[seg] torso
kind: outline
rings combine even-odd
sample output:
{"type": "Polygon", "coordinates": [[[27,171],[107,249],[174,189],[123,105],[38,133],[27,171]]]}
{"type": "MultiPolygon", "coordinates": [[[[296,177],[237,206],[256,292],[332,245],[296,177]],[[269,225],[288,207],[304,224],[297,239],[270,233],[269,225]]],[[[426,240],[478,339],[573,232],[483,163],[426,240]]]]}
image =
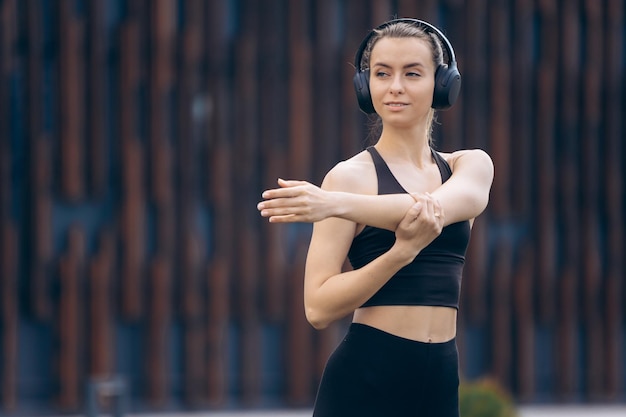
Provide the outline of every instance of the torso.
{"type": "MultiPolygon", "coordinates": [[[[400,305],[382,305],[358,308],[353,315],[353,322],[369,325],[394,335],[408,339],[424,342],[440,343],[453,339],[456,334],[457,312],[455,308],[447,307],[415,305],[411,306],[400,305]]],[[[425,167],[423,172],[417,172],[408,166],[397,165],[390,161],[386,161],[393,174],[404,188],[413,192],[431,192],[442,184],[439,169],[434,162],[425,167]]],[[[370,156],[365,150],[354,158],[361,162],[365,162],[369,165],[366,177],[373,180],[360,182],[374,185],[371,189],[361,190],[368,194],[377,194],[376,179],[376,173],[370,156]]],[[[357,234],[363,230],[364,225],[357,225],[357,234]]]]}

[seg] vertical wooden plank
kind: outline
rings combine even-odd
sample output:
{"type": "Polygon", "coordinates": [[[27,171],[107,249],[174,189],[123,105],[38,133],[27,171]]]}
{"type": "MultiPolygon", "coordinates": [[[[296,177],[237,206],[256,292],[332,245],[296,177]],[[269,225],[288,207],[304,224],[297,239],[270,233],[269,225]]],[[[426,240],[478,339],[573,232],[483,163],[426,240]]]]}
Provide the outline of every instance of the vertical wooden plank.
{"type": "Polygon", "coordinates": [[[161,408],[166,405],[170,383],[169,345],[171,316],[172,266],[166,257],[157,255],[151,263],[149,278],[149,298],[147,316],[146,362],[145,364],[148,401],[152,407],[161,408]]]}
{"type": "Polygon", "coordinates": [[[0,4],[0,305],[0,321],[2,329],[0,337],[0,409],[11,412],[18,406],[18,369],[19,315],[18,270],[19,242],[16,227],[10,219],[11,205],[17,190],[12,190],[12,173],[15,150],[11,144],[11,126],[14,121],[14,106],[12,106],[9,81],[16,63],[14,43],[17,37],[16,6],[15,1],[7,1],[0,4]]]}
{"type": "Polygon", "coordinates": [[[495,249],[491,283],[492,289],[491,295],[492,317],[491,364],[492,374],[503,387],[510,389],[512,354],[511,330],[512,326],[511,306],[513,301],[511,289],[511,282],[513,259],[511,243],[507,241],[501,241],[495,249]]]}
{"type": "Polygon", "coordinates": [[[109,231],[103,231],[100,236],[98,252],[89,262],[89,314],[88,335],[88,372],[90,377],[109,377],[115,372],[114,341],[114,318],[112,300],[112,280],[114,269],[115,248],[114,241],[114,235],[109,231]]]}
{"type": "Polygon", "coordinates": [[[604,124],[605,128],[605,148],[602,154],[605,162],[601,170],[603,180],[606,184],[602,198],[606,203],[604,228],[607,234],[603,246],[607,248],[606,275],[603,298],[605,305],[604,316],[605,342],[605,392],[608,399],[617,400],[624,389],[624,379],[622,375],[624,367],[625,355],[623,326],[624,320],[623,316],[626,306],[626,295],[623,280],[625,275],[623,255],[625,251],[623,233],[625,227],[623,218],[624,208],[623,194],[624,186],[624,167],[626,163],[623,141],[625,125],[623,121],[624,103],[623,59],[625,54],[623,49],[624,3],[617,1],[608,1],[604,10],[606,23],[605,32],[604,62],[605,98],[604,124]]]}
{"type": "Polygon", "coordinates": [[[554,323],[556,306],[556,280],[558,275],[556,261],[556,200],[555,193],[557,189],[555,164],[556,158],[555,139],[557,120],[556,105],[558,70],[558,56],[560,35],[558,30],[557,3],[553,0],[544,0],[539,3],[540,31],[543,39],[537,73],[536,93],[537,97],[536,112],[534,116],[536,121],[537,139],[534,147],[537,173],[535,182],[536,192],[534,212],[535,220],[537,276],[536,282],[538,302],[539,319],[543,324],[554,323]]]}
{"type": "Polygon", "coordinates": [[[313,43],[309,36],[311,29],[311,20],[309,14],[310,3],[306,1],[289,1],[288,5],[289,73],[289,78],[288,82],[290,115],[288,123],[289,153],[288,157],[289,163],[287,170],[288,174],[294,178],[312,180],[313,130],[314,93],[313,80],[313,43]]]}
{"type": "Polygon", "coordinates": [[[150,162],[150,180],[152,197],[157,205],[167,204],[173,202],[173,197],[171,155],[169,142],[172,125],[171,115],[168,111],[170,107],[169,97],[173,87],[174,48],[175,12],[173,0],[157,0],[149,4],[150,21],[149,28],[149,48],[150,52],[149,73],[149,116],[150,162]]]}
{"type": "MultiPolygon", "coordinates": [[[[511,187],[513,191],[511,198],[511,215],[520,216],[526,216],[532,213],[533,191],[532,177],[534,169],[533,162],[533,143],[532,139],[535,135],[533,131],[534,122],[533,117],[533,109],[536,105],[533,101],[533,87],[537,81],[535,74],[535,60],[532,54],[536,52],[533,43],[533,33],[536,29],[533,17],[533,0],[514,0],[512,5],[514,30],[508,47],[512,50],[511,76],[513,81],[511,85],[511,123],[509,137],[511,152],[515,157],[511,159],[511,171],[516,173],[511,178],[511,187]]],[[[546,148],[543,143],[539,148],[546,148]]],[[[545,39],[543,43],[552,41],[545,39]]]]}
{"type": "Polygon", "coordinates": [[[228,395],[228,384],[231,378],[228,372],[228,365],[230,358],[230,351],[228,341],[230,300],[228,284],[230,277],[230,268],[228,264],[228,258],[216,257],[207,269],[207,321],[206,325],[207,353],[206,371],[207,375],[207,393],[208,403],[214,407],[224,405],[228,395]]]}
{"type": "Polygon", "coordinates": [[[196,180],[195,175],[197,171],[196,146],[198,132],[202,125],[204,116],[193,110],[199,97],[201,54],[203,49],[201,33],[202,17],[202,2],[195,0],[184,3],[183,17],[184,25],[179,32],[177,49],[179,53],[177,57],[177,72],[176,76],[177,106],[178,172],[178,185],[177,212],[179,226],[177,240],[181,243],[177,261],[181,277],[180,286],[180,304],[184,330],[184,399],[191,407],[200,405],[206,391],[203,387],[205,382],[204,347],[203,304],[200,267],[200,244],[196,231],[196,180]]]}
{"type": "Polygon", "coordinates": [[[90,180],[91,194],[100,197],[105,193],[107,185],[107,174],[109,159],[109,153],[107,143],[107,127],[105,109],[106,102],[105,87],[107,82],[105,75],[107,46],[105,32],[105,2],[91,0],[87,2],[86,33],[85,79],[86,85],[86,128],[88,155],[87,162],[87,176],[90,180]]]}
{"type": "MultiPolygon", "coordinates": [[[[289,76],[288,80],[290,117],[288,123],[289,154],[287,172],[295,178],[316,181],[313,177],[313,137],[314,111],[313,48],[314,40],[309,37],[312,24],[309,12],[312,6],[309,1],[288,1],[289,76]]],[[[305,258],[304,237],[302,237],[294,248],[290,259],[284,259],[281,266],[286,269],[285,287],[286,315],[284,346],[286,351],[284,378],[286,382],[285,399],[288,404],[303,405],[309,402],[314,379],[312,366],[313,358],[311,331],[304,317],[303,298],[303,275],[305,258]]],[[[279,247],[285,252],[286,241],[279,247]]],[[[285,233],[288,231],[284,228],[280,232],[285,233]]]]}
{"type": "Polygon", "coordinates": [[[509,94],[505,94],[511,91],[510,75],[511,71],[510,60],[510,20],[509,11],[505,0],[490,2],[489,11],[490,34],[489,38],[490,54],[490,66],[487,70],[489,74],[489,108],[490,119],[489,128],[489,147],[492,159],[499,163],[498,175],[494,177],[489,205],[490,211],[497,220],[503,219],[508,215],[510,208],[510,190],[512,173],[510,172],[511,162],[511,154],[509,135],[511,114],[509,94]]]}
{"type": "Polygon", "coordinates": [[[287,356],[285,362],[286,400],[288,404],[295,406],[302,406],[310,404],[313,397],[313,393],[319,380],[319,374],[314,366],[313,337],[311,328],[305,318],[303,300],[304,283],[302,277],[302,266],[305,261],[307,249],[306,241],[300,241],[294,252],[294,258],[287,283],[290,296],[288,297],[289,309],[289,314],[287,318],[286,347],[287,356]]]}
{"type": "MultiPolygon", "coordinates": [[[[18,404],[18,391],[19,331],[19,323],[18,264],[17,265],[19,241],[15,228],[8,220],[4,214],[0,219],[0,236],[2,240],[0,250],[0,290],[2,307],[1,311],[2,335],[0,342],[0,349],[2,360],[2,372],[0,376],[0,408],[8,411],[15,410],[18,404]]],[[[3,184],[7,178],[1,178],[3,184]]]]}
{"type": "Polygon", "coordinates": [[[598,149],[601,145],[601,80],[603,56],[602,49],[604,42],[602,34],[603,21],[599,2],[584,0],[582,18],[586,21],[585,57],[582,72],[583,87],[582,122],[582,137],[579,155],[584,155],[584,163],[580,164],[582,192],[581,215],[581,253],[583,277],[581,287],[583,298],[584,320],[580,324],[585,330],[585,387],[587,396],[592,400],[603,400],[603,378],[605,371],[602,358],[604,353],[603,341],[604,337],[603,326],[597,326],[602,320],[601,304],[603,279],[601,260],[599,230],[599,189],[603,184],[598,181],[600,177],[599,172],[600,156],[605,153],[598,149]]]}
{"type": "Polygon", "coordinates": [[[51,148],[49,138],[41,137],[32,140],[32,162],[31,166],[33,183],[32,190],[32,223],[34,227],[32,233],[34,259],[31,266],[32,280],[29,291],[31,296],[33,312],[37,318],[47,320],[52,317],[52,308],[50,294],[50,277],[52,270],[53,255],[52,244],[52,184],[53,174],[51,156],[51,148]]]}
{"type": "Polygon", "coordinates": [[[229,330],[231,322],[231,292],[230,287],[234,273],[234,213],[232,209],[233,191],[232,153],[231,146],[232,132],[231,113],[227,110],[232,104],[230,55],[234,49],[225,24],[230,20],[226,6],[223,2],[208,2],[206,14],[206,39],[207,49],[211,52],[207,56],[206,88],[211,103],[221,103],[211,107],[207,139],[207,167],[204,172],[207,178],[207,193],[213,216],[213,231],[210,244],[213,248],[207,267],[207,326],[207,395],[209,404],[216,406],[224,403],[228,395],[228,388],[231,377],[228,373],[231,350],[228,342],[229,330]]]}
{"type": "Polygon", "coordinates": [[[67,236],[67,247],[59,262],[59,283],[58,316],[58,374],[59,392],[58,403],[61,409],[76,411],[80,405],[81,397],[81,386],[84,369],[83,365],[83,339],[84,335],[81,330],[84,324],[82,318],[84,313],[82,304],[83,296],[83,288],[82,277],[84,272],[85,242],[84,232],[79,226],[75,225],[69,229],[67,236]]]}
{"type": "Polygon", "coordinates": [[[325,175],[339,160],[337,141],[329,138],[336,138],[339,131],[339,110],[338,101],[330,98],[337,97],[337,92],[341,91],[337,74],[339,74],[339,25],[329,25],[328,22],[337,19],[338,5],[333,0],[322,0],[314,3],[315,23],[314,29],[315,37],[313,47],[313,54],[314,70],[312,74],[315,88],[313,90],[313,137],[325,139],[316,142],[316,146],[313,147],[313,179],[314,183],[320,183],[325,175]]]}
{"type": "MultiPolygon", "coordinates": [[[[499,163],[498,175],[494,179],[491,191],[490,204],[490,212],[496,221],[504,221],[510,211],[511,155],[510,142],[507,138],[510,127],[511,110],[508,92],[511,90],[510,73],[511,72],[509,47],[510,13],[506,2],[502,0],[489,2],[490,49],[489,88],[491,92],[489,99],[490,114],[489,147],[493,160],[499,163]]],[[[511,342],[511,281],[513,261],[513,250],[509,236],[501,235],[494,244],[494,257],[491,281],[492,289],[492,302],[493,332],[491,348],[493,360],[493,373],[503,386],[510,388],[512,343],[511,342]]]]}
{"type": "MultiPolygon", "coordinates": [[[[483,120],[488,111],[484,98],[484,93],[488,88],[486,75],[488,71],[486,65],[488,61],[486,47],[487,43],[487,6],[485,0],[471,0],[467,2],[465,45],[465,50],[461,53],[473,59],[467,59],[464,66],[464,90],[465,130],[466,141],[464,146],[470,148],[474,147],[485,148],[485,140],[487,133],[483,120]]],[[[486,293],[487,261],[484,251],[487,237],[485,227],[479,220],[473,227],[471,242],[467,254],[468,261],[465,268],[463,297],[464,313],[470,322],[479,323],[485,320],[487,313],[486,293]]]]}
{"type": "Polygon", "coordinates": [[[144,311],[143,276],[145,257],[145,192],[143,183],[144,159],[142,147],[137,141],[130,138],[123,138],[121,152],[122,162],[122,199],[120,207],[121,273],[121,308],[123,316],[130,320],[138,320],[144,311]]]}
{"type": "Polygon", "coordinates": [[[85,178],[84,155],[84,103],[83,99],[84,89],[83,66],[84,60],[82,40],[83,36],[83,26],[73,14],[73,8],[71,0],[60,0],[57,5],[59,38],[59,106],[59,115],[60,165],[61,187],[66,198],[72,201],[80,199],[83,195],[85,187],[83,179],[85,178]]]}
{"type": "Polygon", "coordinates": [[[436,113],[436,118],[437,122],[433,128],[433,139],[435,149],[445,152],[451,152],[457,150],[462,149],[466,140],[463,116],[465,112],[464,108],[465,84],[464,75],[465,71],[464,64],[465,59],[472,59],[463,54],[466,29],[465,26],[466,22],[464,9],[458,5],[452,5],[448,11],[445,18],[445,22],[434,22],[445,35],[453,46],[457,62],[457,67],[461,75],[462,84],[458,99],[452,108],[445,111],[440,111],[436,113]]]}
{"type": "Polygon", "coordinates": [[[117,112],[119,135],[118,143],[120,156],[121,172],[120,235],[120,307],[123,317],[129,320],[138,320],[144,311],[143,279],[145,259],[145,209],[146,205],[145,174],[145,152],[138,136],[140,129],[138,125],[140,103],[138,99],[142,78],[142,64],[141,59],[142,41],[139,17],[140,11],[133,9],[129,11],[127,20],[121,23],[119,31],[119,76],[117,112]]]}
{"type": "Polygon", "coordinates": [[[513,289],[513,327],[515,334],[515,346],[511,348],[516,353],[516,360],[512,361],[512,372],[518,376],[513,384],[516,388],[516,400],[529,403],[534,398],[536,386],[535,381],[535,364],[536,360],[535,349],[535,326],[533,286],[534,264],[534,253],[530,241],[522,243],[517,255],[516,267],[513,273],[512,285],[513,289]]]}
{"type": "Polygon", "coordinates": [[[149,337],[151,348],[146,375],[149,382],[148,398],[153,407],[164,407],[168,398],[170,389],[168,347],[169,329],[172,313],[171,303],[172,277],[177,248],[176,209],[176,193],[174,185],[175,172],[174,143],[172,139],[174,118],[172,95],[174,88],[174,48],[176,25],[178,16],[173,0],[159,0],[146,5],[149,14],[148,31],[149,58],[148,77],[148,139],[150,155],[150,190],[155,209],[156,254],[151,262],[150,281],[148,285],[150,311],[148,311],[149,337]]]}
{"type": "Polygon", "coordinates": [[[353,84],[353,78],[355,73],[354,58],[359,45],[371,28],[367,24],[367,11],[363,6],[362,1],[353,0],[346,2],[344,37],[339,61],[342,80],[340,116],[340,154],[342,160],[351,157],[363,149],[368,145],[368,125],[366,116],[360,111],[353,84]]]}
{"type": "Polygon", "coordinates": [[[50,138],[43,134],[42,117],[42,58],[43,40],[41,30],[41,10],[32,3],[27,1],[25,11],[27,52],[26,59],[27,92],[26,97],[27,119],[25,124],[29,153],[29,167],[28,178],[30,183],[29,190],[31,227],[28,231],[29,239],[32,243],[32,250],[34,254],[34,261],[29,265],[30,283],[30,308],[37,319],[48,320],[52,318],[52,309],[49,291],[49,277],[51,273],[52,253],[52,243],[51,230],[52,226],[51,207],[52,184],[54,178],[52,166],[52,149],[50,145],[50,138]]]}
{"type": "Polygon", "coordinates": [[[567,261],[559,278],[560,291],[554,301],[558,300],[560,307],[558,318],[559,334],[557,342],[558,360],[557,370],[558,374],[557,391],[563,399],[573,399],[579,390],[579,374],[581,370],[577,365],[580,353],[578,344],[580,316],[578,306],[580,286],[581,250],[579,199],[578,193],[580,180],[577,149],[580,142],[580,116],[577,102],[580,92],[580,70],[579,65],[581,48],[579,35],[580,27],[578,2],[569,2],[561,5],[559,12],[561,35],[560,49],[561,69],[559,102],[561,107],[559,118],[560,126],[559,157],[557,162],[559,169],[559,187],[561,191],[561,217],[564,225],[563,240],[563,255],[567,261]]]}
{"type": "MultiPolygon", "coordinates": [[[[338,5],[334,2],[329,0],[316,2],[316,17],[314,54],[315,70],[313,74],[316,87],[314,91],[314,124],[313,129],[315,137],[326,139],[314,148],[314,176],[316,182],[321,180],[326,174],[341,158],[340,152],[339,141],[329,138],[337,138],[341,130],[340,119],[339,96],[341,88],[340,66],[340,34],[338,25],[328,25],[328,21],[336,21],[340,18],[338,5]]],[[[336,346],[341,337],[338,331],[338,323],[334,323],[329,329],[316,334],[317,349],[315,353],[316,373],[318,381],[328,358],[336,346]]],[[[299,297],[303,297],[302,292],[299,297]]]]}
{"type": "Polygon", "coordinates": [[[235,205],[233,209],[238,220],[235,224],[236,239],[235,243],[237,252],[245,262],[239,262],[236,266],[238,281],[236,296],[236,303],[240,341],[239,352],[240,365],[239,376],[242,403],[250,405],[258,403],[260,396],[260,364],[258,350],[260,343],[260,321],[258,315],[260,310],[258,270],[259,266],[258,244],[259,240],[258,227],[258,214],[255,209],[259,187],[256,183],[257,173],[256,156],[259,152],[259,140],[258,133],[259,123],[258,104],[260,100],[258,84],[249,74],[249,68],[258,68],[260,62],[259,49],[259,37],[262,33],[259,16],[261,7],[255,0],[242,3],[242,7],[245,12],[240,17],[235,59],[235,104],[238,110],[235,121],[234,138],[235,160],[243,162],[234,173],[235,186],[238,191],[235,195],[235,205]]]}
{"type": "MultiPolygon", "coordinates": [[[[289,44],[292,40],[288,34],[288,12],[280,1],[275,0],[266,4],[261,10],[261,20],[265,26],[274,28],[274,30],[265,32],[259,39],[260,56],[264,57],[259,62],[259,74],[261,81],[259,85],[259,95],[263,103],[259,106],[260,157],[261,169],[264,173],[261,189],[276,187],[277,178],[290,175],[287,171],[288,162],[287,157],[289,150],[286,144],[288,124],[283,118],[292,118],[289,103],[288,93],[289,61],[289,44]]],[[[284,268],[285,258],[285,228],[262,221],[263,225],[259,250],[266,278],[262,281],[263,307],[268,321],[278,323],[286,316],[285,297],[286,272],[284,268]]]]}

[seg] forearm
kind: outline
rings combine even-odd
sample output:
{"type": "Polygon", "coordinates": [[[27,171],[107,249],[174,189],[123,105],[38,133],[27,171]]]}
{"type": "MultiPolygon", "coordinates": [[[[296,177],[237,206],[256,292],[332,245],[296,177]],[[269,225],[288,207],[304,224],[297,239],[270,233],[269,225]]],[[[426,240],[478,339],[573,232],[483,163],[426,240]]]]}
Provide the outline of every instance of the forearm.
{"type": "Polygon", "coordinates": [[[407,194],[369,195],[357,194],[345,192],[331,192],[334,200],[334,216],[360,224],[363,224],[388,230],[395,231],[398,225],[408,210],[415,202],[412,196],[407,194]]]}
{"type": "MultiPolygon", "coordinates": [[[[320,286],[305,285],[305,311],[307,319],[314,328],[321,329],[326,327],[331,323],[341,319],[352,313],[364,303],[382,287],[394,274],[413,259],[417,253],[402,248],[394,247],[368,264],[358,269],[340,273],[327,278],[320,286]]],[[[317,273],[316,269],[307,267],[306,275],[317,273]]],[[[315,278],[309,276],[308,280],[315,282],[315,278]]]]}

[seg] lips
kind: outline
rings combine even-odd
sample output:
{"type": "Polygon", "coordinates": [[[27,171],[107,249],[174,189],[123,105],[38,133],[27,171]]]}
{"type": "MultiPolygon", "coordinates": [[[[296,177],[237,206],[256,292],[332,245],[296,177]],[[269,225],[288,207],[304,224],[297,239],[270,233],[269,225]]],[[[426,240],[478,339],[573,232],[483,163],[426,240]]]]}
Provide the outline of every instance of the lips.
{"type": "Polygon", "coordinates": [[[400,108],[408,105],[407,103],[397,102],[389,102],[384,104],[387,106],[396,108],[400,108]]]}

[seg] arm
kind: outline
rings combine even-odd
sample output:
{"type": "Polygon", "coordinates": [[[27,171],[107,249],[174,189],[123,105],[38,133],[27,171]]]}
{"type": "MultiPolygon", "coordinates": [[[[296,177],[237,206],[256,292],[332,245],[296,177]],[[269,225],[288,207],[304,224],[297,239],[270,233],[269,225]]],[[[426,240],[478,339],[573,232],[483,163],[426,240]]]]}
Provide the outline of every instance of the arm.
{"type": "Polygon", "coordinates": [[[461,221],[474,219],[484,211],[488,203],[491,186],[493,181],[494,171],[492,160],[487,153],[481,150],[476,149],[455,152],[449,155],[448,161],[453,173],[451,177],[437,189],[432,192],[432,197],[440,201],[445,213],[445,225],[461,221]]]}
{"type": "MultiPolygon", "coordinates": [[[[342,191],[332,191],[317,187],[305,181],[288,181],[279,179],[280,188],[266,191],[262,195],[266,200],[258,204],[261,215],[269,218],[269,222],[315,222],[331,217],[337,217],[368,225],[391,230],[395,230],[408,208],[421,197],[416,194],[368,195],[342,191]]],[[[453,173],[449,180],[432,192],[432,196],[441,202],[442,210],[445,214],[445,225],[477,217],[486,207],[493,178],[493,165],[489,156],[480,149],[454,152],[447,157],[453,173]]],[[[348,170],[338,165],[324,180],[333,183],[333,172],[336,168],[342,176],[348,170]]]]}
{"type": "Polygon", "coordinates": [[[346,220],[334,217],[315,223],[306,263],[304,291],[305,312],[308,321],[317,329],[325,328],[334,321],[346,316],[359,307],[377,291],[401,268],[411,262],[420,251],[439,235],[443,226],[443,219],[434,215],[440,208],[433,199],[422,202],[415,203],[405,214],[396,231],[396,240],[391,249],[360,269],[341,273],[341,268],[353,238],[356,228],[355,224],[346,220]]]}

